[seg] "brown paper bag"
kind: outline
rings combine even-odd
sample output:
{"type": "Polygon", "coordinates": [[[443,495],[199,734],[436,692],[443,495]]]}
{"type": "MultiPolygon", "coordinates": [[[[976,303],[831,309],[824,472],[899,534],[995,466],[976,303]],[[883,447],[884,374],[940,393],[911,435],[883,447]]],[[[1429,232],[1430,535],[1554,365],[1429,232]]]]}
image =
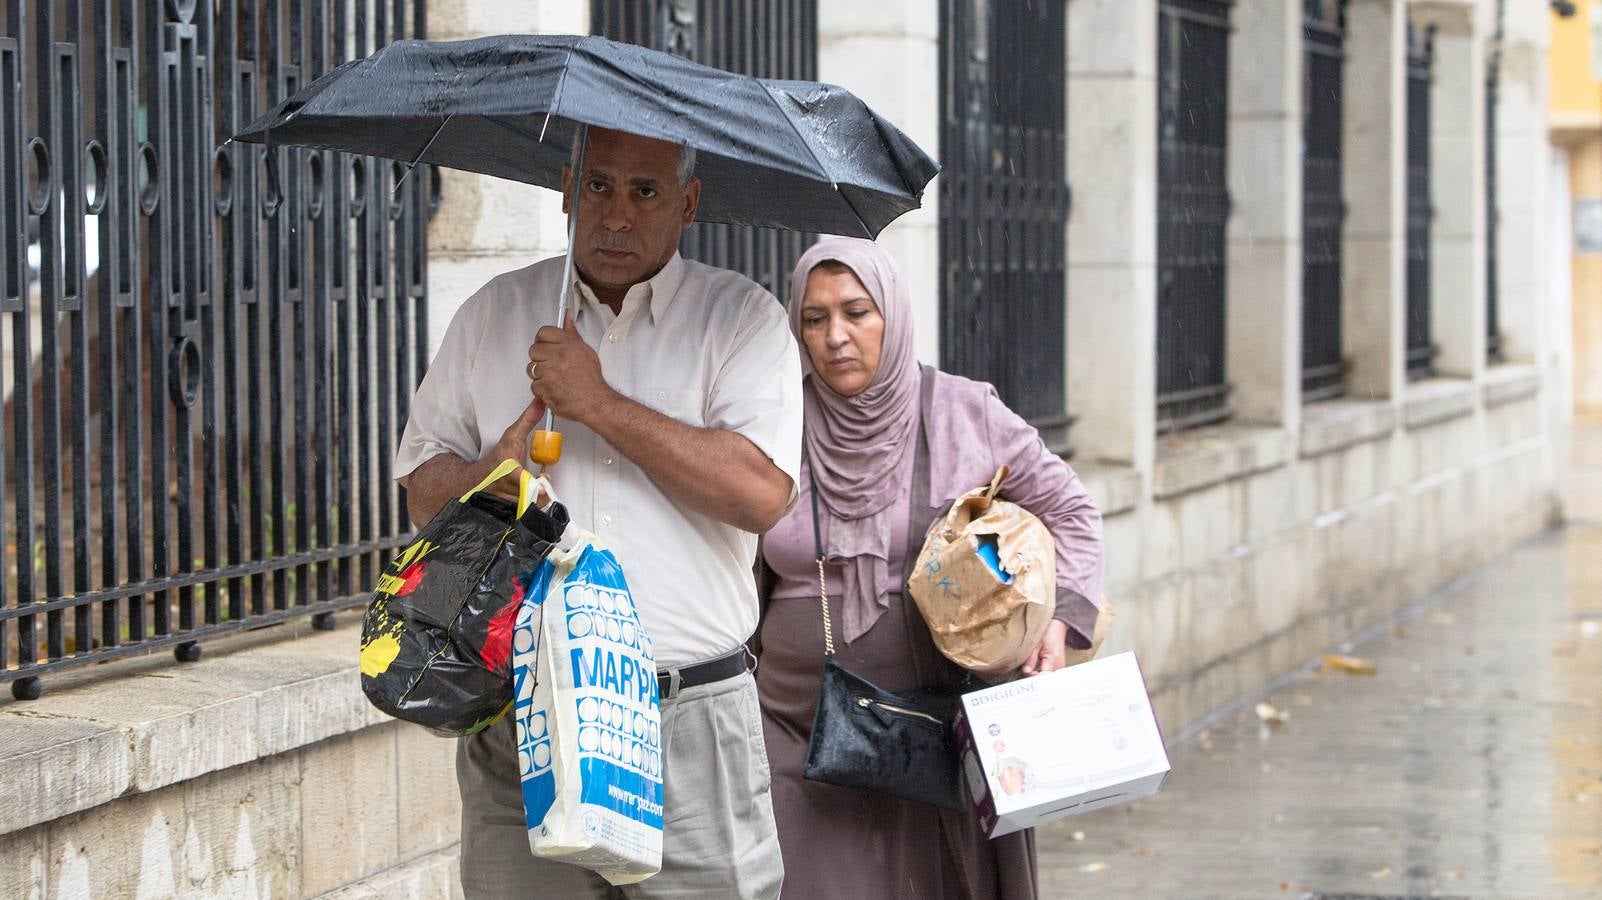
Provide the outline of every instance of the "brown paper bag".
{"type": "Polygon", "coordinates": [[[931,529],[908,585],[940,651],[954,662],[985,679],[1008,675],[1021,666],[1043,637],[1056,607],[1055,551],[1052,536],[1040,520],[1020,506],[995,496],[1010,470],[1003,465],[989,485],[963,494],[931,529]]]}

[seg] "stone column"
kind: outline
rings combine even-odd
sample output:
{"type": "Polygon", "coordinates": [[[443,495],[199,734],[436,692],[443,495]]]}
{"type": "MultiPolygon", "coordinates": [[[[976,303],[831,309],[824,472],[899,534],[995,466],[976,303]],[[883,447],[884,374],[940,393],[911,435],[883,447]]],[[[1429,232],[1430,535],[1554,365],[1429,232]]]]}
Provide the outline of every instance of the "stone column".
{"type": "Polygon", "coordinates": [[[1343,184],[1348,208],[1343,233],[1343,267],[1342,324],[1344,351],[1352,364],[1348,388],[1353,396],[1368,398],[1399,398],[1405,382],[1405,174],[1406,154],[1405,103],[1405,0],[1351,0],[1348,9],[1343,90],[1343,184]]]}
{"type": "Polygon", "coordinates": [[[1150,477],[1155,446],[1156,366],[1156,30],[1157,0],[1070,0],[1068,11],[1068,173],[1074,201],[1068,226],[1068,398],[1079,420],[1072,433],[1081,457],[1132,465],[1150,477]]]}
{"type": "Polygon", "coordinates": [[[1547,209],[1550,165],[1549,154],[1547,81],[1548,10],[1546,0],[1507,0],[1501,55],[1498,111],[1497,204],[1499,217],[1497,243],[1499,320],[1505,357],[1511,362],[1538,362],[1549,352],[1546,319],[1547,209]]]}
{"type": "MultiPolygon", "coordinates": [[[[935,0],[894,0],[866,4],[853,0],[818,0],[818,79],[850,90],[913,139],[927,154],[939,159],[939,33],[941,13],[935,0]]],[[[913,295],[918,357],[927,364],[939,363],[940,288],[938,219],[939,177],[925,188],[922,208],[905,214],[885,229],[878,239],[899,262],[913,295]]]]}
{"type": "Polygon", "coordinates": [[[1228,170],[1232,212],[1227,231],[1226,366],[1234,391],[1231,399],[1239,421],[1299,427],[1301,373],[1303,25],[1302,5],[1278,0],[1237,0],[1231,15],[1234,31],[1230,51],[1228,170]]]}
{"type": "Polygon", "coordinates": [[[1435,27],[1433,75],[1430,88],[1431,192],[1435,214],[1431,227],[1431,335],[1439,350],[1434,366],[1440,375],[1474,378],[1484,372],[1486,359],[1484,105],[1484,49],[1474,0],[1414,0],[1411,11],[1417,28],[1435,27]]]}
{"type": "MultiPolygon", "coordinates": [[[[444,200],[429,228],[429,351],[432,358],[454,313],[465,300],[494,276],[566,250],[565,223],[559,193],[503,179],[442,169],[444,200]]],[[[482,0],[433,0],[429,6],[429,38],[441,40],[458,40],[502,33],[589,33],[589,4],[581,1],[499,4],[482,0]]]]}

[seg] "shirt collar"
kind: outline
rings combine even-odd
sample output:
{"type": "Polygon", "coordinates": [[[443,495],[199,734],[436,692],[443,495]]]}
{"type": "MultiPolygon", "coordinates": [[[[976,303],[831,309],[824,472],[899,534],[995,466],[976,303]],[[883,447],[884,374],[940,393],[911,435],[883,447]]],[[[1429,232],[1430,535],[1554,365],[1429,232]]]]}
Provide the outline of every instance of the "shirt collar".
{"type": "MultiPolygon", "coordinates": [[[[624,309],[636,298],[645,303],[650,313],[653,325],[658,324],[675,298],[684,280],[686,266],[680,254],[676,250],[671,258],[656,275],[646,281],[631,286],[624,298],[624,309]]],[[[592,290],[574,270],[574,287],[588,303],[600,305],[592,290]]]]}

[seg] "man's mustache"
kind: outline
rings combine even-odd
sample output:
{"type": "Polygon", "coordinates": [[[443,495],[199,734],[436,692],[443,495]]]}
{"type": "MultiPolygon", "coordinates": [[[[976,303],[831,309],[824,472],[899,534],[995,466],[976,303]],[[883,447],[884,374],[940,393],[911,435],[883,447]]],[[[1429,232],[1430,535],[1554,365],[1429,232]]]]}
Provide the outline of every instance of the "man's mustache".
{"type": "Polygon", "coordinates": [[[597,250],[604,250],[618,252],[637,252],[637,243],[632,237],[624,233],[603,232],[595,238],[593,248],[597,250]]]}

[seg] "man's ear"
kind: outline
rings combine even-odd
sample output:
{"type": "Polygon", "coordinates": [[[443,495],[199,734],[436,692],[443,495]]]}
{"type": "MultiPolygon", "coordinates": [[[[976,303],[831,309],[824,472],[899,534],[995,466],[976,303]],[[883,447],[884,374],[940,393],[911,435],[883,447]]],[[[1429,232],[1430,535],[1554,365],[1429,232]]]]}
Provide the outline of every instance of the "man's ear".
{"type": "Polygon", "coordinates": [[[571,169],[569,165],[562,166],[562,213],[565,215],[569,213],[571,190],[572,183],[571,169]]]}
{"type": "Polygon", "coordinates": [[[699,178],[693,178],[684,188],[685,202],[683,223],[686,228],[694,223],[699,204],[701,185],[699,178]]]}

